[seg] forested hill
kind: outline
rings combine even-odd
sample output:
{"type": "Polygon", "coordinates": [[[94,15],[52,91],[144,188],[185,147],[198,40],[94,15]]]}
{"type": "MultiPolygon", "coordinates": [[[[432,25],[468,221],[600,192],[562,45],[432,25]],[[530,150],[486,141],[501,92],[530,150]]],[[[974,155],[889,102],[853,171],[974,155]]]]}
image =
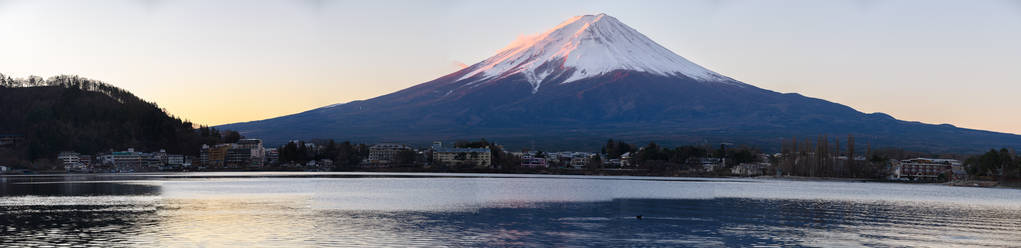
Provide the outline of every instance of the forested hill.
{"type": "Polygon", "coordinates": [[[202,143],[216,143],[222,141],[219,132],[205,127],[195,129],[191,123],[170,115],[154,103],[145,101],[124,90],[105,83],[76,76],[57,76],[45,79],[39,77],[13,78],[0,73],[0,136],[18,136],[20,141],[14,146],[9,145],[0,147],[0,157],[11,163],[23,164],[29,161],[53,158],[61,151],[74,151],[85,154],[132,148],[145,151],[164,149],[171,153],[195,155],[202,143]]]}

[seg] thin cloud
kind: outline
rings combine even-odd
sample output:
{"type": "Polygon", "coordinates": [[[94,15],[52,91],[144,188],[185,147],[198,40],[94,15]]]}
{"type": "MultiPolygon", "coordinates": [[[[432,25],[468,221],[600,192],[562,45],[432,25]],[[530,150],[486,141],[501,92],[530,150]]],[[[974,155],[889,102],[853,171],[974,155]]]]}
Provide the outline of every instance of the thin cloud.
{"type": "Polygon", "coordinates": [[[468,65],[459,61],[455,61],[457,60],[453,61],[452,60],[451,65],[458,67],[457,68],[458,70],[463,69],[468,67],[468,65]]]}

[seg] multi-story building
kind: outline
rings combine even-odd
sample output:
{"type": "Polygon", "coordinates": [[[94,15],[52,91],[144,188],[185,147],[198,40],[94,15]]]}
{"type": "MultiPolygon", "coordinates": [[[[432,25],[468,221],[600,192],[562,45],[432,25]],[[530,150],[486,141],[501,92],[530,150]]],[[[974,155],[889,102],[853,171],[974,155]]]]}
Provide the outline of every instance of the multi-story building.
{"type": "Polygon", "coordinates": [[[442,147],[442,144],[434,144],[432,154],[433,152],[433,161],[451,165],[461,166],[470,164],[480,168],[490,167],[492,164],[491,158],[492,158],[490,147],[480,148],[450,148],[442,147]]]}
{"type": "MultiPolygon", "coordinates": [[[[915,158],[898,161],[892,161],[892,166],[893,170],[891,176],[895,179],[899,179],[904,178],[916,180],[934,180],[938,178],[940,174],[946,174],[952,177],[953,175],[952,171],[954,167],[960,167],[961,165],[960,161],[952,159],[915,158]]],[[[947,179],[952,179],[948,177],[947,179]]]]}
{"type": "Polygon", "coordinates": [[[167,165],[179,167],[183,165],[185,162],[185,157],[184,155],[174,154],[170,154],[168,155],[167,156],[167,165]]]}
{"type": "Polygon", "coordinates": [[[202,166],[207,166],[208,163],[209,165],[209,152],[210,146],[204,143],[200,149],[199,160],[199,165],[202,166]]]}
{"type": "Polygon", "coordinates": [[[203,147],[202,154],[199,156],[204,156],[204,161],[202,165],[208,168],[224,168],[226,160],[228,151],[232,147],[228,144],[218,144],[212,147],[205,145],[203,147]]]}
{"type": "Polygon", "coordinates": [[[59,152],[57,159],[64,163],[64,164],[77,163],[79,162],[79,153],[69,151],[59,152]]]}
{"type": "Polygon", "coordinates": [[[87,170],[85,164],[81,162],[80,154],[75,152],[66,151],[58,153],[57,159],[61,161],[62,164],[66,171],[83,171],[87,170]]]}
{"type": "Polygon", "coordinates": [[[227,168],[243,168],[252,163],[252,158],[251,149],[243,148],[235,148],[233,147],[227,150],[226,155],[224,162],[224,166],[227,168]]]}
{"type": "Polygon", "coordinates": [[[401,144],[385,143],[381,143],[369,147],[369,154],[366,163],[373,165],[389,165],[397,162],[399,153],[406,151],[412,151],[411,147],[401,144]]]}
{"type": "Polygon", "coordinates": [[[111,153],[108,161],[112,166],[114,170],[123,172],[139,170],[143,168],[143,158],[141,152],[135,152],[133,148],[129,148],[127,151],[123,151],[115,152],[111,153]]]}
{"type": "Polygon", "coordinates": [[[161,150],[161,152],[151,153],[141,153],[142,158],[143,162],[143,170],[163,170],[166,163],[166,152],[161,150]]]}
{"type": "Polygon", "coordinates": [[[241,139],[236,143],[218,144],[213,146],[203,145],[200,151],[199,159],[199,163],[203,166],[210,168],[240,168],[261,167],[265,164],[266,151],[261,140],[257,139],[241,139]]]}
{"type": "Polygon", "coordinates": [[[240,139],[237,143],[233,144],[232,150],[236,150],[239,155],[247,152],[248,155],[244,162],[240,165],[251,167],[260,167],[264,165],[265,157],[265,149],[262,140],[258,139],[240,139]]]}

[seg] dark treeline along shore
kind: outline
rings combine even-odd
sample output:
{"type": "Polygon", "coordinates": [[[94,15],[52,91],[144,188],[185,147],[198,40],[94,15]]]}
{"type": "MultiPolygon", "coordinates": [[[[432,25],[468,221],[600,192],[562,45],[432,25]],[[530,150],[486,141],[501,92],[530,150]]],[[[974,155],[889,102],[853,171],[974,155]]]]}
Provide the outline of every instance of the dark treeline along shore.
{"type": "Polygon", "coordinates": [[[174,171],[275,170],[468,172],[684,176],[758,176],[762,175],[878,179],[889,179],[901,160],[923,157],[946,161],[961,161],[961,167],[933,174],[929,181],[948,181],[962,176],[953,173],[966,173],[962,179],[1017,181],[1021,176],[1021,160],[1009,149],[992,150],[984,154],[936,154],[885,147],[873,149],[869,143],[854,145],[854,136],[840,137],[789,137],[778,150],[739,144],[700,144],[669,147],[646,141],[630,143],[610,139],[597,151],[574,151],[531,149],[511,149],[485,139],[474,141],[458,141],[441,150],[454,157],[438,158],[437,147],[413,147],[402,144],[382,163],[372,156],[373,147],[378,145],[328,139],[296,141],[269,146],[262,162],[230,166],[206,166],[209,147],[223,147],[246,138],[237,132],[198,125],[169,114],[155,103],[143,100],[124,90],[105,83],[75,76],[13,78],[0,74],[0,132],[0,166],[9,169],[56,172],[67,171],[57,154],[70,151],[74,154],[110,154],[132,148],[143,151],[160,151],[166,164],[166,154],[178,154],[184,161],[194,161],[192,167],[133,168],[125,171],[169,170],[174,171]],[[478,157],[485,150],[484,162],[478,157]]]}
{"type": "MultiPolygon", "coordinates": [[[[661,146],[654,142],[641,146],[611,139],[596,153],[587,153],[586,160],[578,166],[571,160],[554,160],[561,152],[524,149],[520,152],[508,152],[501,145],[483,139],[476,141],[457,141],[452,146],[456,148],[485,148],[492,154],[492,165],[482,167],[472,163],[448,164],[434,157],[428,148],[403,150],[396,153],[394,160],[384,164],[366,164],[373,144],[358,144],[347,141],[339,142],[332,140],[293,141],[278,148],[279,156],[266,170],[299,170],[310,161],[331,160],[329,171],[395,171],[501,173],[583,174],[592,175],[694,176],[784,176],[867,179],[872,180],[885,180],[890,178],[893,164],[900,160],[927,157],[948,160],[964,160],[960,173],[967,173],[971,179],[998,180],[1004,182],[1015,182],[1021,179],[1021,159],[1008,149],[993,150],[981,155],[937,154],[909,151],[893,148],[854,150],[853,137],[848,137],[848,143],[843,150],[839,140],[820,136],[817,140],[792,141],[786,144],[781,152],[769,154],[748,146],[727,144],[717,146],[691,145],[672,147],[661,146]],[[548,162],[545,166],[531,166],[526,160],[531,158],[542,158],[548,162]]],[[[936,174],[936,181],[950,181],[954,175],[949,171],[945,174],[936,174]]]]}

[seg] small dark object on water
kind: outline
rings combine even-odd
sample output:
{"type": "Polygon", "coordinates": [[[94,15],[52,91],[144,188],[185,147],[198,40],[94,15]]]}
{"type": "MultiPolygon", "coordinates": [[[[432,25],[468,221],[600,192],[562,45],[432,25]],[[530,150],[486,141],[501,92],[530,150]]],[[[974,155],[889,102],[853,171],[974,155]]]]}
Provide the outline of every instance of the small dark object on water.
{"type": "Polygon", "coordinates": [[[642,219],[642,215],[637,215],[636,218],[637,219],[641,220],[642,219]]]}

